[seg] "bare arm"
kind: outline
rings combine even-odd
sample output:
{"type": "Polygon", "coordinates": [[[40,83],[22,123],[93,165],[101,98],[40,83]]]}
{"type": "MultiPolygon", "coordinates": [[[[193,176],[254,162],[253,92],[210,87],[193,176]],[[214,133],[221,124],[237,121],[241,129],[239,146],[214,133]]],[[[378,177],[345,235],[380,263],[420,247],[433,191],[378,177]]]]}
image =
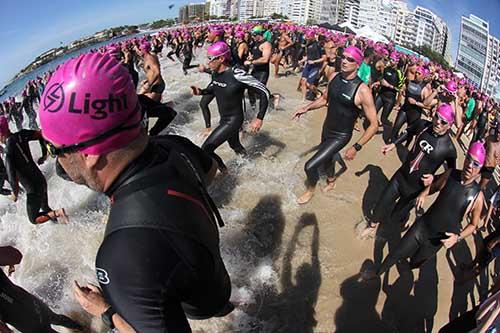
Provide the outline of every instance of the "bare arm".
{"type": "Polygon", "coordinates": [[[261,44],[262,50],[262,57],[252,62],[254,64],[264,64],[269,63],[272,53],[272,51],[271,44],[268,42],[261,44]]]}
{"type": "Polygon", "coordinates": [[[362,136],[357,142],[358,144],[363,145],[367,143],[378,131],[378,123],[376,110],[371,91],[366,85],[362,84],[363,85],[359,88],[360,98],[360,105],[364,111],[365,115],[369,122],[369,127],[365,131],[362,136]]]}

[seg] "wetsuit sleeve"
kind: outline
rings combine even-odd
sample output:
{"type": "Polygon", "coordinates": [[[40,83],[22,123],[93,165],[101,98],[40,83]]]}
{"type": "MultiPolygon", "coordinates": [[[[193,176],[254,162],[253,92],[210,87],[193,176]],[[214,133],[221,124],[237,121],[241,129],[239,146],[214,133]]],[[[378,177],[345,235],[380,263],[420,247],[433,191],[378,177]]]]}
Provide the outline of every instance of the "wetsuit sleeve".
{"type": "Polygon", "coordinates": [[[15,146],[14,138],[10,137],[7,141],[5,151],[5,166],[6,168],[8,181],[11,186],[14,193],[18,193],[19,189],[16,177],[16,172],[14,163],[15,159],[15,154],[14,150],[15,150],[14,146],[15,146]]]}
{"type": "Polygon", "coordinates": [[[177,274],[186,271],[184,265],[169,244],[168,240],[162,237],[162,233],[157,230],[151,229],[134,228],[134,229],[121,230],[107,236],[100,248],[96,260],[97,276],[105,298],[117,313],[121,315],[137,332],[159,333],[174,332],[191,332],[180,301],[186,296],[182,294],[190,289],[185,289],[184,284],[190,282],[177,274]],[[127,260],[117,260],[117,256],[127,258],[127,260]]]}
{"type": "Polygon", "coordinates": [[[20,251],[15,248],[11,246],[6,246],[4,247],[0,247],[0,266],[3,266],[16,265],[20,263],[22,259],[22,255],[20,251]]]}
{"type": "Polygon", "coordinates": [[[201,96],[202,95],[212,95],[214,94],[213,87],[212,83],[211,83],[204,89],[200,89],[201,96]]]}
{"type": "Polygon", "coordinates": [[[247,73],[243,70],[238,68],[234,68],[233,73],[236,80],[242,83],[249,88],[254,89],[258,93],[260,100],[259,111],[257,115],[257,119],[263,120],[268,108],[270,93],[266,86],[251,75],[247,73]]]}
{"type": "Polygon", "coordinates": [[[450,145],[450,153],[448,157],[445,159],[447,167],[451,169],[455,169],[456,168],[456,164],[457,154],[456,150],[453,144],[451,142],[450,145]]]}

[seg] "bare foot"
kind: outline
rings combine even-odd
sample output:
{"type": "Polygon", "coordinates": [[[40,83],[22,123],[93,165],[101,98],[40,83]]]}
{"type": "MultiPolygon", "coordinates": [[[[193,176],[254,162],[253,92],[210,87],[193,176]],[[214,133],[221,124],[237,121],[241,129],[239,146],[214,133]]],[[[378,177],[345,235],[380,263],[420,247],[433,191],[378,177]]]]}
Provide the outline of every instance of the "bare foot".
{"type": "Polygon", "coordinates": [[[314,195],[314,190],[306,190],[302,196],[297,199],[297,203],[302,205],[307,203],[311,200],[314,195]]]}
{"type": "Polygon", "coordinates": [[[55,211],[57,220],[58,225],[59,224],[67,224],[69,223],[69,219],[66,213],[64,208],[62,208],[55,211]]]}
{"type": "Polygon", "coordinates": [[[327,179],[327,184],[322,190],[323,193],[326,193],[333,190],[335,188],[336,184],[336,178],[332,178],[334,179],[327,179]]]}

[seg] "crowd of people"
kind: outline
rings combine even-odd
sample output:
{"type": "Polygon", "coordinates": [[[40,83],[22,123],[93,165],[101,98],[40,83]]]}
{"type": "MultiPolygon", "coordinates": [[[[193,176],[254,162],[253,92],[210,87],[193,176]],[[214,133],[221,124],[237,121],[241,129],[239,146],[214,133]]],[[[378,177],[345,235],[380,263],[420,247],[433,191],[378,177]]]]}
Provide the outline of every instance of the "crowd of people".
{"type": "MultiPolygon", "coordinates": [[[[224,223],[217,207],[207,190],[217,172],[231,172],[216,151],[225,141],[237,155],[248,155],[240,140],[241,129],[257,135],[263,126],[266,112],[279,104],[280,95],[271,93],[267,86],[271,71],[276,79],[298,72],[297,92],[306,104],[291,114],[292,119],[299,119],[311,111],[326,107],[326,114],[317,151],[305,164],[306,191],[297,198],[298,205],[305,205],[314,198],[322,167],[326,174],[325,192],[332,191],[337,180],[332,164],[345,148],[344,158],[351,161],[382,128],[387,133],[381,153],[385,155],[404,144],[409,151],[368,216],[361,237],[367,239],[375,236],[379,225],[397,222],[409,225],[399,243],[375,270],[363,271],[363,280],[375,279],[397,264],[400,275],[419,267],[443,248],[450,249],[485,225],[490,232],[482,250],[474,261],[462,268],[466,277],[473,279],[500,253],[500,239],[495,217],[500,196],[493,175],[500,161],[500,108],[498,103],[475,87],[464,76],[431,61],[398,51],[395,46],[321,28],[279,23],[260,25],[241,23],[175,28],[99,48],[69,60],[41,78],[29,82],[21,94],[21,103],[12,97],[0,104],[0,140],[4,145],[4,164],[1,169],[2,193],[14,201],[25,191],[28,219],[33,224],[70,222],[64,208],[52,209],[49,205],[47,183],[39,167],[49,156],[55,158],[57,175],[107,195],[111,204],[104,238],[96,255],[96,273],[99,286],[74,284],[75,298],[89,314],[101,317],[105,324],[122,332],[190,332],[189,320],[225,316],[235,308],[230,300],[231,282],[220,253],[219,229],[224,223]],[[162,77],[160,61],[163,56],[181,66],[185,75],[194,70],[211,75],[208,87],[190,86],[192,95],[201,97],[199,104],[205,126],[203,143],[200,148],[185,137],[161,134],[178,113],[161,98],[169,82],[162,77]],[[213,129],[209,105],[215,99],[220,117],[219,124],[213,129]],[[42,156],[35,164],[29,144],[33,140],[40,141],[42,156]],[[191,64],[206,47],[207,64],[191,64]],[[426,211],[422,212],[427,196],[437,192],[438,196],[426,211]],[[419,212],[415,221],[407,221],[413,207],[419,212]],[[362,131],[360,137],[349,147],[354,131],[362,131]],[[457,166],[459,151],[466,155],[462,166],[457,166]],[[23,128],[23,110],[29,120],[29,128],[23,128]],[[159,118],[150,129],[148,118],[159,118]],[[16,132],[10,131],[9,123],[18,127],[16,132]],[[128,258],[118,264],[117,256],[128,258]],[[139,80],[140,70],[146,79],[139,80]],[[3,187],[6,180],[11,189],[3,187]]],[[[8,324],[23,332],[52,332],[51,323],[77,329],[81,326],[67,317],[55,314],[38,299],[13,284],[4,275],[0,303],[0,332],[10,332],[8,324]],[[30,311],[34,305],[41,307],[44,311],[30,311]]],[[[488,298],[470,312],[442,328],[440,332],[485,332],[496,325],[500,299],[499,284],[494,283],[488,298]]],[[[0,248],[1,265],[9,266],[9,275],[20,261],[21,253],[12,247],[0,248]]]]}

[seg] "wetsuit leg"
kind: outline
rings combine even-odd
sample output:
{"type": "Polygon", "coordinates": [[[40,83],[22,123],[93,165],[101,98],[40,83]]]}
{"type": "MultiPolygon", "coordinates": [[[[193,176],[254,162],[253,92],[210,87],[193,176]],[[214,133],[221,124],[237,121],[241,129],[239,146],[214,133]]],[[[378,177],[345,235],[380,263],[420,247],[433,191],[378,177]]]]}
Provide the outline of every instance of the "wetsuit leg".
{"type": "Polygon", "coordinates": [[[401,195],[399,185],[398,172],[396,172],[391,179],[388,185],[386,186],[373,210],[372,216],[370,219],[372,223],[382,223],[392,212],[397,200],[401,195]]]}
{"type": "Polygon", "coordinates": [[[202,114],[205,122],[206,128],[211,127],[211,116],[210,112],[209,105],[215,97],[215,95],[203,95],[200,101],[199,105],[202,111],[202,114]]]}
{"type": "Polygon", "coordinates": [[[383,110],[381,116],[381,122],[385,124],[389,124],[390,122],[388,118],[393,109],[396,102],[396,94],[390,95],[381,94],[381,99],[383,103],[383,110]]]}
{"type": "Polygon", "coordinates": [[[64,315],[54,313],[49,309],[50,313],[49,316],[49,320],[52,325],[62,326],[68,328],[78,330],[82,330],[83,328],[81,325],[72,319],[64,315]]]}
{"type": "Polygon", "coordinates": [[[417,220],[412,226],[405,234],[395,249],[389,253],[382,263],[377,272],[378,275],[385,273],[394,265],[399,261],[413,256],[419,249],[420,244],[419,240],[420,240],[428,233],[422,220],[421,221],[417,220]]]}
{"type": "Polygon", "coordinates": [[[27,193],[26,207],[27,213],[29,220],[32,224],[38,224],[46,222],[51,218],[46,214],[51,210],[41,212],[42,204],[43,206],[46,196],[42,193],[27,193]]]}
{"type": "Polygon", "coordinates": [[[400,130],[403,125],[407,120],[406,112],[404,110],[400,110],[395,121],[394,126],[392,130],[391,137],[391,142],[393,142],[397,139],[400,130]]]}
{"type": "Polygon", "coordinates": [[[307,180],[308,186],[315,186],[319,179],[319,167],[326,164],[331,163],[332,160],[335,154],[339,152],[342,148],[346,146],[350,139],[352,135],[344,133],[336,133],[330,137],[324,138],[321,143],[318,150],[311,159],[308,160],[305,165],[305,172],[307,176],[307,180]]]}
{"type": "Polygon", "coordinates": [[[243,120],[241,117],[234,117],[227,119],[221,119],[221,123],[219,125],[210,135],[203,144],[202,147],[203,150],[209,153],[213,153],[216,149],[226,141],[231,140],[230,146],[238,153],[242,153],[236,150],[243,148],[239,142],[239,139],[235,140],[235,135],[239,135],[239,130],[242,126],[243,120]]]}
{"type": "Polygon", "coordinates": [[[381,94],[378,94],[375,99],[375,104],[376,112],[378,113],[382,107],[383,106],[383,102],[382,99],[381,94]]]}
{"type": "Polygon", "coordinates": [[[155,108],[151,109],[147,111],[148,118],[151,117],[158,117],[156,122],[149,132],[150,136],[155,136],[161,133],[173,120],[177,116],[177,112],[171,108],[165,105],[161,104],[161,105],[155,108]]]}

